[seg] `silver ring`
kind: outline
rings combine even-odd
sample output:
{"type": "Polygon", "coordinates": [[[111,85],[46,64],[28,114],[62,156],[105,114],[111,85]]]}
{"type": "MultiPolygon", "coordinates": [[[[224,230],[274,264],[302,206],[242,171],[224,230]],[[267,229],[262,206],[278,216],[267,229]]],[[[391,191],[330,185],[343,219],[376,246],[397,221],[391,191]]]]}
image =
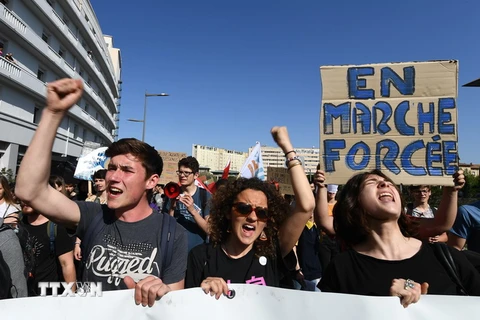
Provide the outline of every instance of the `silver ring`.
{"type": "Polygon", "coordinates": [[[408,279],[405,281],[404,288],[406,290],[413,289],[415,286],[414,282],[410,279],[408,279]]]}

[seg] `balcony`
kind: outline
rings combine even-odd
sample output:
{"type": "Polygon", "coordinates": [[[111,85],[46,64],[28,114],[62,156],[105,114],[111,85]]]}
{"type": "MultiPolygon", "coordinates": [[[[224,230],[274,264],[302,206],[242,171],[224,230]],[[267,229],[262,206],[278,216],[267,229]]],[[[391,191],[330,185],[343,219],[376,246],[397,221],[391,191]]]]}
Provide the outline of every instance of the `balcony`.
{"type": "MultiPolygon", "coordinates": [[[[43,100],[46,95],[46,84],[42,81],[38,79],[32,74],[21,68],[17,65],[1,57],[0,58],[0,77],[6,78],[10,81],[17,87],[23,90],[31,92],[43,100]]],[[[86,123],[89,129],[100,133],[109,141],[114,142],[111,134],[103,125],[82,109],[78,105],[74,105],[68,112],[78,120],[85,125],[86,123]]]]}
{"type": "Polygon", "coordinates": [[[14,83],[17,87],[22,88],[27,88],[34,93],[39,97],[45,97],[45,93],[46,91],[45,87],[45,83],[39,80],[31,74],[27,72],[21,68],[17,65],[9,61],[2,57],[0,57],[0,76],[7,78],[14,83]]]}
{"type": "Polygon", "coordinates": [[[27,25],[20,19],[8,9],[6,7],[2,5],[3,7],[3,17],[4,15],[6,21],[10,22],[11,26],[19,32],[19,33],[24,34],[26,33],[27,25]]]}
{"type": "Polygon", "coordinates": [[[115,120],[111,113],[103,103],[97,92],[91,87],[91,85],[86,82],[84,82],[84,91],[95,101],[101,106],[105,114],[106,113],[107,114],[109,118],[115,122],[115,120]]]}
{"type": "Polygon", "coordinates": [[[89,24],[85,18],[85,9],[81,6],[79,7],[77,3],[73,0],[68,0],[64,2],[69,6],[71,11],[75,13],[78,19],[82,25],[83,29],[88,31],[91,36],[91,41],[95,46],[104,59],[100,59],[103,66],[109,72],[109,76],[107,80],[110,86],[112,91],[116,91],[116,85],[114,79],[113,70],[113,66],[110,59],[108,53],[104,51],[104,49],[98,41],[96,37],[96,33],[93,32],[89,24]]]}
{"type": "MultiPolygon", "coordinates": [[[[0,17],[0,21],[2,21],[8,26],[15,31],[18,36],[31,45],[36,48],[37,52],[41,53],[51,61],[65,74],[60,76],[76,78],[82,78],[62,57],[32,30],[17,16],[1,4],[0,8],[3,7],[2,14],[0,17]],[[25,28],[18,28],[19,24],[21,26],[25,26],[25,28]],[[22,33],[18,32],[23,29],[22,33]]],[[[86,92],[97,104],[104,112],[112,125],[115,123],[113,117],[106,104],[99,98],[97,93],[92,90],[86,92]]],[[[111,101],[115,104],[114,100],[111,101]]]]}
{"type": "Polygon", "coordinates": [[[5,75],[5,76],[16,79],[19,79],[21,74],[21,70],[18,66],[13,63],[2,57],[0,57],[0,69],[5,75]]]}
{"type": "MultiPolygon", "coordinates": [[[[63,34],[65,38],[69,41],[79,57],[82,58],[84,63],[90,67],[90,72],[97,76],[97,81],[102,84],[106,84],[107,82],[104,76],[100,71],[98,67],[92,60],[88,58],[87,52],[70,29],[63,20],[53,8],[44,0],[34,0],[34,2],[38,8],[42,10],[45,15],[63,34]]],[[[105,90],[105,94],[109,97],[112,102],[114,101],[113,95],[107,90],[105,90]]]]}

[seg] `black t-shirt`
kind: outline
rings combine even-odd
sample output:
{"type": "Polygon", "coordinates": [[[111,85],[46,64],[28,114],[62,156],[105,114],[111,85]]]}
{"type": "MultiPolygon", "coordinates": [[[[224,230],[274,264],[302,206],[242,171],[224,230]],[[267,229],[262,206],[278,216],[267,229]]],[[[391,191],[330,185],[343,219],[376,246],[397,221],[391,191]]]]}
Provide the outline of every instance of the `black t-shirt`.
{"type": "Polygon", "coordinates": [[[176,223],[175,236],[173,240],[173,254],[171,264],[165,267],[163,276],[160,274],[162,269],[162,255],[160,243],[163,219],[163,215],[157,212],[153,212],[144,219],[134,222],[127,222],[117,219],[114,211],[103,205],[93,202],[77,202],[80,212],[80,218],[75,235],[84,240],[88,230],[92,227],[88,246],[82,254],[85,261],[85,268],[82,279],[84,281],[102,282],[102,287],[104,291],[110,290],[127,289],[123,280],[125,276],[131,276],[136,282],[150,275],[160,277],[167,285],[183,280],[185,276],[187,253],[187,237],[185,229],[176,223]]]}
{"type": "Polygon", "coordinates": [[[33,239],[35,251],[35,262],[34,279],[32,288],[38,288],[38,282],[63,281],[62,269],[58,263],[58,257],[74,249],[74,243],[75,239],[69,236],[65,228],[57,224],[57,231],[54,243],[54,252],[51,251],[50,244],[50,239],[48,231],[49,227],[49,223],[47,222],[40,225],[32,225],[28,223],[27,216],[23,220],[25,227],[29,231],[29,236],[33,239]]]}
{"type": "Polygon", "coordinates": [[[298,261],[305,279],[310,280],[321,278],[322,274],[322,268],[319,256],[319,252],[320,242],[318,228],[314,225],[309,229],[306,225],[299,239],[297,247],[297,251],[298,261]]]}
{"type": "MultiPolygon", "coordinates": [[[[331,292],[378,296],[388,296],[392,281],[399,278],[410,279],[418,283],[428,282],[429,286],[428,293],[435,294],[454,295],[458,294],[457,286],[451,279],[443,266],[436,256],[431,245],[423,244],[420,250],[412,257],[404,260],[394,261],[382,260],[361,254],[353,250],[349,250],[338,255],[327,268],[318,286],[322,292],[331,292]]],[[[453,248],[449,248],[455,263],[463,285],[470,295],[480,296],[480,275],[462,253],[453,248]]]]}
{"type": "Polygon", "coordinates": [[[222,278],[228,283],[237,283],[258,284],[270,286],[279,286],[279,281],[288,268],[278,252],[276,258],[255,255],[255,250],[251,250],[243,257],[236,259],[228,257],[222,249],[220,245],[215,246],[212,244],[201,244],[191,250],[188,258],[185,288],[199,287],[202,281],[208,277],[218,277],[222,278]]]}
{"type": "MultiPolygon", "coordinates": [[[[174,212],[174,216],[177,220],[177,222],[187,230],[188,242],[188,249],[189,251],[198,245],[206,242],[207,238],[206,234],[196,222],[192,214],[190,213],[185,205],[178,200],[174,212]]],[[[198,186],[196,192],[192,196],[195,205],[201,217],[205,218],[209,215],[210,207],[209,201],[212,195],[198,186]],[[202,203],[204,199],[206,202],[202,203]]],[[[168,214],[172,204],[170,199],[166,198],[162,210],[164,213],[168,214]]]]}

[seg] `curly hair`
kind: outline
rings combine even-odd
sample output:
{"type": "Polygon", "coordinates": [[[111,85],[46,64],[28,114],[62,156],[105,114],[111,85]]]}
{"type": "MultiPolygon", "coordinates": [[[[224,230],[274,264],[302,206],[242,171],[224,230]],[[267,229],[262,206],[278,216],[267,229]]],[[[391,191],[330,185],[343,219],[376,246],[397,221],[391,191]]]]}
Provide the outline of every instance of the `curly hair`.
{"type": "Polygon", "coordinates": [[[394,185],[401,197],[401,212],[398,220],[398,224],[403,235],[407,237],[413,236],[417,234],[417,227],[407,216],[405,212],[405,202],[397,185],[388,177],[379,170],[376,169],[371,171],[357,174],[350,178],[341,190],[333,210],[334,224],[334,228],[337,236],[349,246],[355,245],[364,242],[367,238],[371,231],[368,220],[368,215],[360,202],[360,195],[364,187],[364,182],[370,175],[378,175],[394,185]]]}
{"type": "Polygon", "coordinates": [[[210,233],[210,241],[215,246],[220,245],[226,241],[231,227],[231,221],[227,218],[227,214],[232,211],[232,207],[238,195],[243,191],[248,189],[260,191],[264,193],[267,199],[268,207],[268,219],[264,231],[267,237],[266,242],[256,239],[254,243],[254,249],[257,256],[265,256],[274,258],[276,256],[278,231],[279,227],[285,220],[290,213],[290,208],[288,204],[280,194],[270,183],[262,181],[257,178],[240,178],[233,183],[230,183],[217,190],[212,199],[211,207],[208,221],[210,233]]]}

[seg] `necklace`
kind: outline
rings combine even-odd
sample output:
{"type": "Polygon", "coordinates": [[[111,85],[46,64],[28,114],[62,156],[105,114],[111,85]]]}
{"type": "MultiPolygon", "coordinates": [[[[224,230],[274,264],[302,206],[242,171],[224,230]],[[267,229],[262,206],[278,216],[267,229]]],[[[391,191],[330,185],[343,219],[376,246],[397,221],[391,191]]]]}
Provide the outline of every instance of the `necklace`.
{"type": "Polygon", "coordinates": [[[221,246],[222,251],[230,258],[232,259],[236,259],[228,253],[225,245],[223,243],[221,246]]]}
{"type": "Polygon", "coordinates": [[[237,256],[233,256],[227,252],[227,249],[225,244],[222,244],[221,247],[222,250],[227,256],[228,257],[232,259],[239,259],[247,255],[250,251],[249,249],[246,253],[244,253],[242,252],[241,254],[237,256]]]}

